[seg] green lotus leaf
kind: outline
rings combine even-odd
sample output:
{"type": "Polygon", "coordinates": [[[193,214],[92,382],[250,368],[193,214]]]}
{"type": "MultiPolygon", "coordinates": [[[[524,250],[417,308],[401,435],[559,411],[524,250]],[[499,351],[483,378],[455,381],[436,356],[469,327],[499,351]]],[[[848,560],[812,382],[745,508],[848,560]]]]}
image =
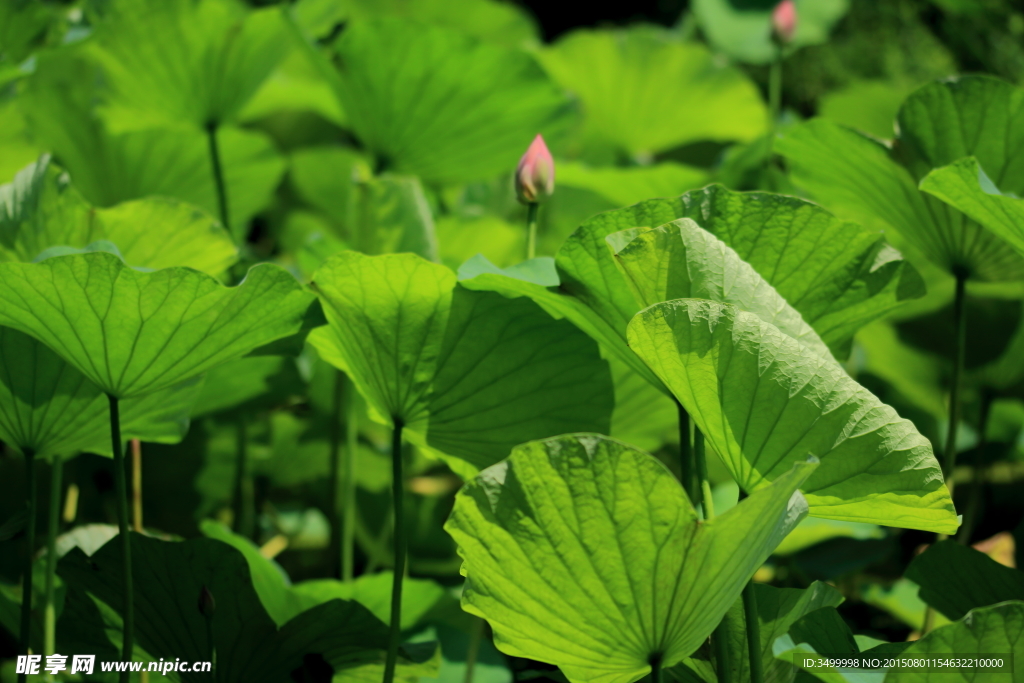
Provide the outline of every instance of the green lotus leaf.
{"type": "Polygon", "coordinates": [[[969,157],[932,170],[921,180],[920,189],[940,199],[963,213],[1005,241],[1020,253],[1024,255],[1024,201],[1018,197],[1003,194],[985,172],[975,157],[969,157]]]}
{"type": "MultiPolygon", "coordinates": [[[[946,655],[953,653],[965,656],[975,655],[987,658],[1020,654],[1024,645],[1024,601],[1011,601],[988,607],[975,609],[961,620],[934,630],[913,643],[902,654],[906,657],[926,657],[930,655],[946,655]]],[[[1014,661],[1012,674],[1004,669],[1002,673],[988,672],[966,668],[927,672],[921,672],[893,669],[885,676],[886,683],[959,683],[963,681],[1005,681],[1017,683],[1024,679],[1024,673],[1018,661],[1014,661]]]]}
{"type": "MultiPolygon", "coordinates": [[[[128,200],[152,196],[172,197],[192,204],[213,215],[220,215],[207,134],[186,125],[113,132],[93,108],[100,95],[94,86],[103,79],[79,43],[38,55],[38,64],[19,99],[36,142],[54,153],[88,203],[105,208],[128,200]]],[[[217,134],[232,223],[230,228],[236,242],[243,242],[251,218],[268,204],[286,166],[267,135],[223,125],[217,134]]]]}
{"type": "MultiPolygon", "coordinates": [[[[164,541],[133,533],[132,544],[133,577],[138,591],[146,599],[137,601],[135,631],[138,645],[154,658],[211,661],[206,632],[211,628],[218,677],[231,680],[278,682],[290,679],[289,673],[302,665],[304,655],[318,653],[337,671],[382,661],[387,650],[388,628],[364,607],[353,601],[331,600],[301,613],[279,628],[267,613],[253,587],[249,567],[241,552],[216,539],[198,538],[180,542],[164,541]],[[209,624],[196,606],[204,586],[214,596],[215,610],[209,624]],[[196,636],[183,639],[182,633],[196,636]]],[[[123,560],[119,543],[108,543],[89,558],[78,548],[67,554],[58,565],[59,576],[75,588],[88,591],[119,615],[123,607],[121,587],[123,560]]],[[[179,674],[184,682],[209,679],[208,673],[179,674]]]]}
{"type": "Polygon", "coordinates": [[[693,653],[710,634],[759,565],[806,512],[804,500],[793,493],[816,465],[805,461],[722,516],[702,523],[678,482],[664,466],[649,455],[606,437],[578,433],[517,446],[510,458],[484,471],[460,491],[446,528],[459,545],[466,582],[462,608],[486,619],[494,629],[496,646],[505,653],[557,664],[571,681],[630,683],[647,674],[653,657],[670,667],[693,653]]]}
{"type": "Polygon", "coordinates": [[[0,210],[0,258],[7,260],[32,261],[46,250],[57,246],[82,248],[101,240],[113,242],[128,265],[151,269],[175,266],[186,266],[218,277],[237,261],[238,253],[229,233],[211,217],[197,208],[175,199],[155,197],[125,202],[107,209],[91,207],[70,183],[68,176],[51,164],[48,154],[22,170],[11,184],[0,186],[0,205],[6,205],[7,211],[0,210]]]}
{"type": "MultiPolygon", "coordinates": [[[[772,41],[771,13],[777,3],[772,0],[755,0],[751,2],[738,2],[734,0],[695,0],[694,11],[701,27],[711,44],[718,50],[737,60],[753,64],[766,64],[775,60],[778,49],[772,41]]],[[[788,44],[791,48],[824,43],[828,40],[830,28],[845,15],[849,8],[849,0],[794,0],[799,19],[795,32],[788,44]]]]}
{"type": "MultiPolygon", "coordinates": [[[[834,607],[824,607],[806,614],[791,625],[787,632],[778,636],[772,646],[773,654],[784,669],[792,672],[795,666],[801,666],[802,656],[819,654],[837,657],[857,655],[861,652],[853,634],[834,607]]],[[[825,683],[883,683],[884,671],[862,671],[834,668],[830,666],[814,666],[805,668],[803,677],[798,674],[797,680],[817,679],[825,683]]]]}
{"type": "Polygon", "coordinates": [[[187,0],[114,0],[105,10],[105,15],[95,28],[93,51],[104,72],[105,115],[119,130],[188,123],[198,128],[225,123],[233,118],[287,53],[291,45],[278,8],[247,11],[241,3],[219,0],[197,3],[187,0]]]}
{"type": "MultiPolygon", "coordinates": [[[[109,455],[111,451],[109,426],[107,421],[108,399],[96,385],[43,344],[25,334],[7,327],[0,328],[0,439],[22,452],[29,451],[41,459],[56,456],[69,457],[84,451],[109,455]]],[[[126,439],[139,438],[149,442],[176,443],[183,438],[188,428],[190,408],[200,389],[198,378],[193,379],[146,396],[125,401],[121,408],[122,434],[126,439]]]]}
{"type": "Polygon", "coordinates": [[[919,596],[927,603],[952,620],[960,619],[973,609],[1011,600],[1024,600],[1024,571],[1004,566],[984,554],[972,548],[960,545],[953,541],[945,540],[932,545],[923,553],[914,558],[905,573],[905,577],[920,586],[919,596]]]}
{"type": "Polygon", "coordinates": [[[948,533],[955,532],[959,523],[930,443],[911,424],[853,380],[836,364],[807,353],[799,343],[758,317],[730,305],[701,300],[685,299],[655,305],[642,311],[629,325],[629,345],[671,389],[744,490],[751,492],[788,473],[793,464],[813,455],[821,459],[821,465],[801,488],[807,500],[811,516],[948,533]]]}
{"type": "Polygon", "coordinates": [[[570,33],[539,53],[542,64],[558,83],[579,97],[585,112],[582,136],[586,144],[597,147],[605,146],[632,155],[655,153],[691,142],[706,140],[729,141],[750,141],[765,133],[768,113],[754,84],[737,68],[720,64],[703,45],[684,42],[667,30],[649,25],[636,25],[625,29],[607,30],[581,29],[570,33]]]}
{"type": "Polygon", "coordinates": [[[309,335],[322,358],[347,373],[382,421],[393,424],[397,420],[425,439],[425,445],[481,469],[505,457],[514,445],[531,439],[582,429],[607,431],[612,407],[612,386],[608,366],[600,358],[596,344],[567,322],[554,320],[526,298],[508,299],[492,292],[478,292],[459,287],[452,271],[411,254],[369,256],[346,251],[329,259],[315,275],[313,287],[322,298],[329,325],[309,335]]]}
{"type": "Polygon", "coordinates": [[[735,305],[742,310],[752,313],[796,340],[823,359],[833,360],[831,353],[814,330],[804,320],[752,266],[741,259],[734,250],[690,219],[683,218],[649,230],[639,228],[613,233],[607,239],[641,308],[670,300],[689,298],[706,299],[735,305]]]}
{"type": "Polygon", "coordinates": [[[100,252],[51,258],[37,264],[0,263],[0,323],[34,336],[52,349],[105,392],[120,399],[141,396],[178,384],[228,360],[247,354],[255,348],[299,331],[316,301],[288,272],[268,263],[252,268],[241,285],[229,289],[203,273],[181,267],[146,273],[136,272],[113,255],[100,252]]]}
{"type": "Polygon", "coordinates": [[[675,196],[686,190],[706,184],[709,174],[704,169],[672,162],[664,162],[649,166],[619,167],[591,167],[578,162],[559,161],[557,165],[557,183],[560,191],[566,187],[591,191],[609,200],[614,206],[627,206],[651,197],[675,196]]]}
{"type": "Polygon", "coordinates": [[[378,167],[419,176],[428,182],[453,183],[485,178],[514,169],[518,159],[537,132],[555,138],[570,122],[568,101],[530,56],[521,51],[486,44],[453,30],[397,19],[381,19],[352,22],[334,46],[340,63],[339,93],[353,131],[374,156],[378,167]]]}
{"type": "MultiPolygon", "coordinates": [[[[1024,257],[1016,253],[1004,240],[939,199],[919,192],[917,182],[930,170],[923,154],[909,150],[916,147],[912,133],[903,128],[893,150],[867,137],[827,121],[816,119],[795,127],[777,142],[776,150],[785,157],[794,181],[839,216],[893,231],[934,263],[950,273],[965,272],[971,277],[983,281],[1015,281],[1024,278],[1024,257]],[[910,170],[893,159],[907,159],[910,170]]],[[[960,125],[959,119],[943,120],[937,130],[944,131],[941,145],[962,148],[950,130],[960,125]]],[[[973,147],[944,162],[941,156],[933,156],[936,165],[942,166],[973,153],[973,147]]],[[[918,92],[904,104],[904,110],[915,109],[918,92]]],[[[901,111],[901,120],[908,125],[923,125],[911,120],[901,111]]]]}

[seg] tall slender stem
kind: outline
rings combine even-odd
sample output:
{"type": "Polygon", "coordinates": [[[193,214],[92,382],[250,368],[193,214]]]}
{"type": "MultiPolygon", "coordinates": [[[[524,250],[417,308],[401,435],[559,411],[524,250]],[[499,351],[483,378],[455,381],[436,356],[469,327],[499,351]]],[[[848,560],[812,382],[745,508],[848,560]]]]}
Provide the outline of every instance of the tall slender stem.
{"type": "Polygon", "coordinates": [[[956,540],[962,545],[967,545],[973,532],[982,501],[982,493],[984,489],[984,480],[989,468],[984,462],[987,443],[986,431],[993,397],[991,392],[983,391],[981,399],[981,407],[979,417],[979,436],[976,451],[979,457],[973,468],[970,492],[967,507],[964,513],[963,522],[957,533],[956,540]]]}
{"type": "Polygon", "coordinates": [[[130,443],[132,456],[132,494],[133,516],[133,529],[137,532],[143,532],[142,480],[141,443],[139,439],[131,439],[130,443]]]}
{"type": "Polygon", "coordinates": [[[775,138],[777,133],[779,118],[781,110],[782,76],[783,49],[781,45],[777,45],[769,74],[769,132],[765,166],[770,167],[772,163],[775,138]]]}
{"type": "Polygon", "coordinates": [[[760,627],[757,604],[753,581],[749,581],[743,590],[742,597],[746,626],[746,635],[750,675],[750,683],[763,683],[764,678],[761,646],[760,627]]]}
{"type": "Polygon", "coordinates": [[[651,683],[662,683],[663,679],[662,657],[659,655],[655,655],[650,658],[651,673],[650,678],[651,683]]]}
{"type": "Polygon", "coordinates": [[[704,434],[698,429],[694,429],[694,458],[697,476],[699,480],[700,492],[703,513],[705,520],[713,519],[715,515],[714,504],[709,481],[707,469],[705,443],[704,434]]]}
{"type": "MultiPolygon", "coordinates": [[[[123,637],[122,660],[128,662],[132,661],[134,633],[134,610],[131,541],[128,506],[128,496],[123,449],[120,427],[119,402],[117,397],[108,394],[112,446],[114,457],[115,480],[118,499],[118,526],[122,544],[124,581],[123,588],[124,611],[123,616],[123,637]]],[[[118,679],[123,683],[128,683],[130,679],[130,671],[123,671],[118,679]]]]}
{"type": "MultiPolygon", "coordinates": [[[[55,455],[52,460],[50,475],[50,493],[47,538],[46,571],[44,605],[44,657],[55,653],[55,627],[56,619],[54,595],[55,591],[55,577],[57,561],[56,548],[56,539],[59,532],[63,486],[62,478],[63,460],[59,455],[55,455]]],[[[50,681],[54,676],[50,675],[50,681]]]]}
{"type": "Polygon", "coordinates": [[[700,493],[698,489],[698,478],[695,469],[690,437],[690,419],[689,415],[681,403],[677,399],[679,441],[680,439],[679,451],[680,479],[687,496],[696,507],[700,493]]]}
{"type": "MultiPolygon", "coordinates": [[[[33,449],[24,449],[26,469],[26,483],[28,494],[28,517],[26,523],[26,550],[22,588],[22,596],[19,652],[29,654],[31,642],[32,604],[33,590],[33,573],[32,569],[35,540],[35,534],[38,503],[35,476],[35,455],[33,449]]],[[[27,674],[23,673],[18,676],[19,683],[23,683],[27,679],[27,674]]]]}
{"type": "Polygon", "coordinates": [[[473,620],[466,660],[466,666],[464,678],[464,683],[472,683],[473,681],[475,667],[479,653],[480,646],[482,639],[484,627],[484,621],[481,617],[471,616],[473,620]]]}
{"type": "Polygon", "coordinates": [[[965,360],[966,338],[966,276],[958,273],[956,277],[956,286],[954,304],[954,320],[955,328],[953,368],[949,408],[949,420],[944,458],[945,480],[951,496],[953,492],[953,471],[956,465],[958,426],[960,421],[961,407],[960,402],[961,380],[965,360]]]}
{"type": "Polygon", "coordinates": [[[536,253],[537,227],[537,217],[539,204],[535,202],[527,204],[527,229],[528,233],[527,252],[527,259],[531,259],[535,257],[536,253]]]}
{"type": "Polygon", "coordinates": [[[358,509],[356,503],[355,464],[357,455],[359,423],[358,396],[354,383],[349,382],[346,410],[345,431],[346,444],[342,487],[343,523],[341,540],[342,552],[342,581],[351,582],[354,577],[354,557],[356,517],[358,509]]]}
{"type": "Polygon", "coordinates": [[[392,487],[394,518],[393,546],[394,550],[394,570],[390,617],[390,630],[389,645],[385,667],[383,683],[391,683],[394,679],[401,632],[401,604],[407,549],[405,534],[404,503],[404,476],[402,444],[403,421],[394,417],[392,448],[392,472],[393,478],[392,487]]]}
{"type": "Polygon", "coordinates": [[[231,231],[229,204],[218,140],[218,123],[210,121],[206,126],[209,150],[218,204],[219,217],[225,230],[231,231]]]}
{"type": "Polygon", "coordinates": [[[330,524],[331,534],[329,547],[330,557],[329,568],[332,576],[340,577],[343,563],[341,545],[342,532],[341,527],[342,514],[340,508],[340,478],[342,399],[345,381],[343,373],[335,369],[332,396],[331,411],[329,421],[329,476],[328,517],[330,524]]]}
{"type": "Polygon", "coordinates": [[[247,461],[248,449],[247,425],[243,416],[237,416],[236,421],[236,466],[233,499],[234,532],[251,539],[255,538],[254,503],[253,483],[249,474],[247,461]]]}

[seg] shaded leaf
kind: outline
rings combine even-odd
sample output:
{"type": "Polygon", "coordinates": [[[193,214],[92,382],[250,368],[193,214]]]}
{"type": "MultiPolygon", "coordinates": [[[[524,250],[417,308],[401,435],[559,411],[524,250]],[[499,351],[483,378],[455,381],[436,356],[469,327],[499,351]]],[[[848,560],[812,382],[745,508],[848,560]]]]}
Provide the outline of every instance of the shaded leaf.
{"type": "Polygon", "coordinates": [[[1024,601],[1024,571],[1003,566],[983,553],[949,540],[944,540],[932,545],[923,553],[915,557],[905,572],[905,577],[920,586],[919,597],[953,621],[960,619],[973,609],[1011,600],[1024,601]]]}
{"type": "Polygon", "coordinates": [[[667,667],[690,655],[710,633],[772,548],[804,514],[803,500],[793,492],[816,465],[802,462],[774,485],[754,494],[728,513],[701,523],[678,482],[664,466],[647,454],[602,436],[579,434],[519,445],[508,460],[484,471],[460,491],[446,528],[459,544],[467,583],[463,596],[463,608],[488,620],[494,629],[496,646],[507,654],[557,664],[571,681],[631,682],[648,673],[650,656],[661,655],[667,667]]]}
{"type": "Polygon", "coordinates": [[[821,465],[802,487],[812,516],[953,533],[959,524],[930,443],[911,424],[855,382],[835,364],[809,354],[800,344],[764,321],[733,306],[699,300],[680,300],[656,305],[644,310],[629,324],[629,345],[667,383],[743,489],[754,492],[811,454],[821,459],[821,465]]]}

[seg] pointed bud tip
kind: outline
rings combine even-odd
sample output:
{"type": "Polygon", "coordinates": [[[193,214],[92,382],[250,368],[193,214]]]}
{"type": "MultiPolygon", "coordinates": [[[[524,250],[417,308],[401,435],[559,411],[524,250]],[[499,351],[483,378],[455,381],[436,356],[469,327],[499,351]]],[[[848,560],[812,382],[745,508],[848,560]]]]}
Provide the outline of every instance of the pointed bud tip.
{"type": "Polygon", "coordinates": [[[201,589],[198,601],[198,608],[201,615],[208,619],[212,617],[215,611],[216,606],[212,592],[204,584],[201,589]]]}
{"type": "Polygon", "coordinates": [[[772,24],[773,34],[776,39],[782,43],[787,43],[791,42],[796,31],[798,20],[797,10],[793,0],[781,0],[775,7],[772,13],[772,24]]]}
{"type": "Polygon", "coordinates": [[[516,193],[519,201],[525,204],[538,203],[545,199],[553,193],[555,171],[553,158],[541,134],[538,134],[534,139],[520,160],[515,173],[515,183],[516,193]]]}

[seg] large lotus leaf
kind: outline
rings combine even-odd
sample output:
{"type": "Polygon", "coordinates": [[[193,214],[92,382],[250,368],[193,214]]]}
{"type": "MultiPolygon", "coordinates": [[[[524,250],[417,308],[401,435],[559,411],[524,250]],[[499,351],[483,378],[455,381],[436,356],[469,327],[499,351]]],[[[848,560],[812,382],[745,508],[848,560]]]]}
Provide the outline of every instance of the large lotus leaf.
{"type": "Polygon", "coordinates": [[[125,202],[107,209],[92,208],[70,183],[69,176],[51,164],[48,156],[42,156],[40,160],[23,169],[11,183],[0,187],[0,205],[6,205],[6,211],[0,208],[0,258],[7,260],[31,261],[47,249],[57,246],[81,248],[100,240],[107,240],[115,244],[127,263],[132,266],[153,269],[183,265],[218,277],[238,260],[238,252],[229,233],[210,216],[197,208],[175,199],[155,197],[125,202]]]}
{"type": "Polygon", "coordinates": [[[660,657],[667,667],[692,654],[710,634],[759,565],[806,511],[804,500],[793,492],[815,467],[811,462],[797,465],[789,473],[716,519],[702,523],[673,474],[652,456],[605,437],[579,433],[517,446],[509,459],[484,471],[460,491],[446,529],[457,540],[467,581],[463,596],[463,608],[488,620],[494,630],[496,644],[504,653],[557,664],[571,681],[631,683],[649,672],[651,657],[660,657]]]}
{"type": "MultiPolygon", "coordinates": [[[[177,198],[200,207],[213,215],[220,215],[207,135],[201,130],[180,126],[112,133],[93,107],[98,96],[94,85],[101,79],[94,64],[83,56],[80,43],[43,54],[20,99],[35,139],[54,153],[73,178],[77,188],[91,204],[109,206],[128,200],[157,195],[177,198]]],[[[222,126],[217,134],[235,241],[242,242],[252,216],[267,205],[286,165],[268,137],[257,132],[222,126]]]]}
{"type": "Polygon", "coordinates": [[[492,292],[478,292],[456,286],[454,274],[446,268],[410,254],[367,256],[350,251],[331,258],[316,274],[314,286],[323,299],[330,326],[314,332],[309,338],[324,359],[347,372],[383,420],[398,419],[424,437],[426,446],[469,463],[474,468],[486,467],[506,456],[512,446],[534,438],[583,429],[608,431],[613,392],[610,373],[593,342],[567,322],[554,319],[526,298],[506,298],[492,292]]]}
{"type": "Polygon", "coordinates": [[[1024,667],[1020,666],[1019,656],[1024,648],[1024,602],[1013,601],[974,610],[960,621],[938,628],[915,642],[901,654],[905,657],[917,657],[940,656],[952,653],[967,657],[976,656],[987,658],[998,658],[1002,654],[1005,662],[1009,655],[1015,655],[1011,673],[1005,667],[998,673],[975,668],[939,669],[926,672],[891,669],[885,677],[885,683],[958,683],[962,681],[976,683],[1021,683],[1024,679],[1024,667]]]}
{"type": "MultiPolygon", "coordinates": [[[[718,50],[740,61],[755,64],[765,64],[775,60],[778,49],[773,42],[771,18],[772,11],[777,4],[776,0],[695,0],[694,10],[701,27],[711,44],[718,50]]],[[[850,0],[794,0],[798,19],[796,30],[788,46],[797,47],[827,42],[831,27],[847,13],[850,0]]]]}
{"type": "Polygon", "coordinates": [[[750,493],[787,474],[793,463],[815,454],[822,464],[801,489],[807,499],[811,516],[949,533],[955,532],[959,524],[930,443],[906,420],[849,377],[838,365],[807,353],[799,343],[754,315],[721,303],[689,299],[658,304],[642,311],[629,325],[629,344],[672,390],[742,488],[750,493]]]}
{"type": "MultiPolygon", "coordinates": [[[[31,451],[38,457],[62,456],[67,457],[83,451],[106,454],[112,451],[107,417],[108,399],[98,387],[47,347],[26,334],[6,327],[0,327],[0,439],[20,451],[31,451]]],[[[126,400],[122,406],[122,433],[125,438],[140,438],[150,442],[175,443],[184,436],[188,428],[189,409],[199,390],[197,378],[144,397],[126,400]]]]}
{"type": "Polygon", "coordinates": [[[1004,566],[977,550],[946,540],[939,542],[914,559],[904,575],[920,587],[919,597],[952,620],[960,619],[973,609],[1011,600],[1024,600],[1024,571],[1004,566]]]}
{"type": "Polygon", "coordinates": [[[777,151],[785,157],[793,180],[839,216],[872,226],[879,225],[892,230],[923,253],[927,258],[948,272],[964,270],[973,278],[990,281],[1013,281],[1024,279],[1024,259],[1000,238],[941,201],[918,191],[916,178],[905,168],[891,158],[889,149],[870,138],[822,119],[815,119],[791,128],[776,144],[777,151]]]}
{"type": "Polygon", "coordinates": [[[579,162],[559,161],[557,165],[557,183],[560,190],[568,187],[591,191],[607,199],[616,206],[630,205],[651,197],[676,196],[685,191],[702,186],[707,182],[709,173],[703,169],[672,162],[664,162],[649,166],[615,167],[591,167],[579,162]]]}
{"type": "Polygon", "coordinates": [[[105,9],[105,15],[95,28],[93,50],[104,70],[106,114],[118,129],[145,128],[158,125],[190,123],[198,128],[231,120],[290,49],[289,38],[277,7],[250,12],[240,3],[230,0],[114,0],[105,9]]]}
{"type": "MultiPolygon", "coordinates": [[[[209,662],[206,633],[211,627],[218,677],[226,680],[278,682],[289,679],[290,671],[302,665],[304,654],[320,654],[337,671],[382,661],[387,650],[388,628],[365,608],[354,601],[330,600],[300,614],[278,629],[253,588],[249,567],[241,552],[218,540],[201,537],[182,542],[164,541],[133,533],[132,546],[133,576],[138,592],[146,598],[135,603],[135,632],[138,645],[153,657],[209,662]],[[215,599],[215,610],[209,626],[196,605],[204,586],[215,599]]],[[[66,555],[57,566],[61,578],[76,587],[86,590],[120,614],[123,607],[121,586],[123,567],[120,543],[108,543],[89,558],[77,548],[66,555]]],[[[209,674],[181,674],[181,681],[208,680],[209,674]]]]}
{"type": "Polygon", "coordinates": [[[918,182],[934,168],[948,165],[964,157],[974,156],[999,188],[1015,193],[1024,192],[1024,160],[1019,153],[1024,146],[1024,90],[999,79],[988,76],[967,76],[928,84],[913,92],[903,104],[897,117],[899,135],[894,151],[918,182]]]}
{"type": "Polygon", "coordinates": [[[288,273],[277,266],[266,264],[253,267],[239,286],[228,289],[207,275],[183,267],[140,274],[109,253],[98,252],[49,258],[38,264],[0,263],[0,323],[32,335],[46,344],[108,394],[123,399],[151,393],[194,377],[218,364],[244,355],[260,346],[298,332],[316,300],[288,273]]]}
{"type": "Polygon", "coordinates": [[[823,358],[832,360],[832,354],[817,334],[774,288],[730,247],[690,219],[683,218],[649,230],[638,228],[614,233],[607,238],[641,307],[676,299],[697,298],[733,304],[771,324],[823,358]]]}
{"type": "MultiPolygon", "coordinates": [[[[607,235],[621,230],[642,227],[653,228],[681,218],[689,218],[729,246],[785,299],[839,356],[856,330],[907,301],[924,294],[920,275],[879,237],[877,232],[840,220],[817,205],[798,198],[759,192],[746,193],[732,192],[719,184],[669,199],[652,199],[626,208],[605,212],[590,219],[569,239],[558,257],[566,288],[596,306],[603,300],[614,301],[621,318],[630,318],[636,309],[627,307],[617,284],[621,276],[613,271],[607,251],[599,248],[607,235]]],[[[611,310],[599,307],[609,319],[616,320],[611,310]]]]}
{"type": "Polygon", "coordinates": [[[955,161],[949,165],[933,169],[921,180],[920,189],[936,197],[960,211],[1004,240],[1020,254],[1024,254],[1024,201],[1016,196],[1003,194],[980,165],[977,158],[969,157],[955,161]]]}
{"type": "Polygon", "coordinates": [[[764,133],[767,123],[767,110],[754,84],[738,69],[722,64],[701,44],[683,41],[667,30],[647,25],[636,25],[626,29],[606,30],[581,29],[569,34],[538,54],[546,69],[564,87],[578,96],[584,108],[584,137],[587,143],[612,147],[628,154],[654,153],[690,142],[705,140],[730,141],[750,141],[764,133]]]}
{"type": "Polygon", "coordinates": [[[513,168],[529,141],[539,132],[548,137],[559,134],[569,124],[569,102],[527,53],[486,44],[453,30],[396,19],[358,21],[347,27],[335,46],[340,65],[340,96],[354,133],[375,156],[378,167],[420,176],[426,181],[450,183],[486,178],[513,168]]]}

